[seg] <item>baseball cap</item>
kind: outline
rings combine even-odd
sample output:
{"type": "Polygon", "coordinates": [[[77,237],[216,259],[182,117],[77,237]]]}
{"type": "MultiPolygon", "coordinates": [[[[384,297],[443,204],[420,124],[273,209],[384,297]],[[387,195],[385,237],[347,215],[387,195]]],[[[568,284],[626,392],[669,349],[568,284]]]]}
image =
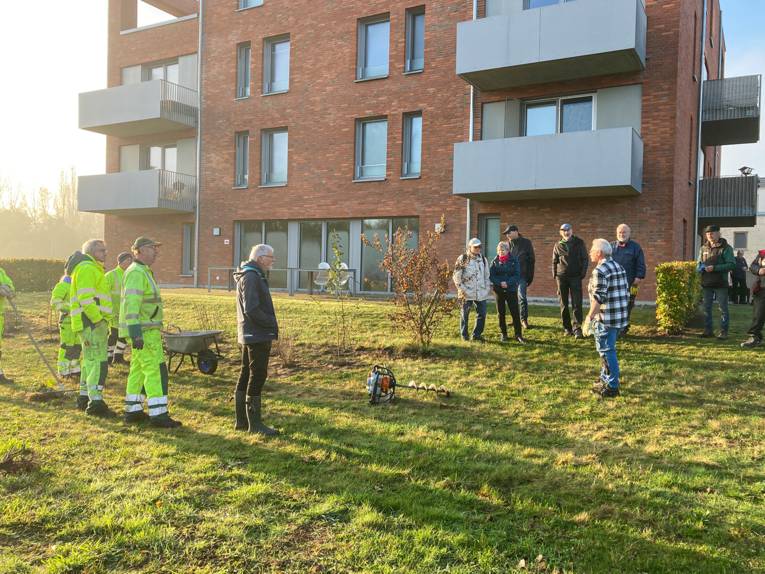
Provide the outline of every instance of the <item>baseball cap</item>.
{"type": "Polygon", "coordinates": [[[482,244],[482,242],[477,238],[472,238],[468,243],[468,247],[481,246],[482,244]]]}
{"type": "Polygon", "coordinates": [[[504,230],[503,234],[506,235],[513,231],[519,231],[519,229],[517,225],[511,224],[512,225],[508,225],[506,229],[504,230]]]}
{"type": "Polygon", "coordinates": [[[565,223],[560,226],[560,230],[562,230],[567,231],[572,229],[572,228],[571,224],[567,223],[565,223]]]}
{"type": "Polygon", "coordinates": [[[712,224],[705,227],[704,231],[705,233],[712,232],[719,232],[721,228],[717,225],[712,224]]]}
{"type": "Polygon", "coordinates": [[[120,264],[124,262],[124,261],[128,259],[132,259],[133,255],[129,252],[122,252],[118,255],[117,259],[120,264]]]}
{"type": "Polygon", "coordinates": [[[137,238],[132,246],[132,249],[137,250],[143,247],[150,246],[160,246],[161,243],[144,236],[142,236],[137,238]]]}

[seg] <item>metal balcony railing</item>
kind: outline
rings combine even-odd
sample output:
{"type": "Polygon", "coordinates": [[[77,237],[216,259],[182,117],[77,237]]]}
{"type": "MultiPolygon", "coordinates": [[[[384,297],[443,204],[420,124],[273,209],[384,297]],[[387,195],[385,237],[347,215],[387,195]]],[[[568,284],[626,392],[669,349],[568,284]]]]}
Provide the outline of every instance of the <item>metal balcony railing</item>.
{"type": "Polygon", "coordinates": [[[757,215],[758,191],[759,178],[755,176],[734,176],[702,179],[700,183],[699,208],[699,219],[701,224],[713,223],[725,226],[746,226],[755,224],[757,215]]]}
{"type": "Polygon", "coordinates": [[[752,75],[716,80],[707,80],[704,85],[702,121],[707,122],[744,119],[749,118],[759,118],[761,99],[761,75],[752,75]]]}
{"type": "Polygon", "coordinates": [[[196,127],[198,115],[198,92],[190,88],[164,80],[161,80],[161,107],[164,117],[170,120],[196,127]]]}
{"type": "Polygon", "coordinates": [[[196,190],[197,182],[195,176],[163,170],[157,170],[159,179],[159,194],[158,203],[160,208],[172,209],[184,211],[194,211],[196,204],[196,190]]]}

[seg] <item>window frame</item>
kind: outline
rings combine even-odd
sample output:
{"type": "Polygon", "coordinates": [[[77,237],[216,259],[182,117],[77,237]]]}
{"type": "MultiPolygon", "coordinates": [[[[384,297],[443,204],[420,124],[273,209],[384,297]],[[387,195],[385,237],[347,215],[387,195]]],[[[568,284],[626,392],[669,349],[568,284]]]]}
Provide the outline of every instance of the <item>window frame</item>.
{"type": "Polygon", "coordinates": [[[249,130],[235,132],[235,154],[234,177],[234,188],[245,189],[249,187],[249,175],[250,171],[249,152],[249,141],[250,137],[249,130]],[[240,143],[244,144],[240,147],[240,143]]]}
{"type": "Polygon", "coordinates": [[[195,255],[195,223],[182,223],[182,240],[181,244],[182,248],[181,257],[181,270],[180,275],[186,277],[193,276],[195,265],[194,257],[195,255]]]}
{"type": "Polygon", "coordinates": [[[356,71],[356,81],[365,81],[386,78],[390,75],[390,22],[391,24],[390,13],[385,13],[359,19],[357,26],[357,48],[356,71]],[[373,76],[366,75],[366,48],[367,26],[386,22],[388,26],[388,42],[386,46],[387,57],[386,58],[386,73],[373,76]]]}
{"type": "Polygon", "coordinates": [[[733,234],[733,249],[746,250],[748,249],[748,232],[744,231],[734,231],[733,234]],[[743,235],[744,245],[737,245],[736,241],[737,237],[742,237],[743,235]]]}
{"type": "Polygon", "coordinates": [[[263,86],[262,84],[263,95],[270,95],[284,93],[289,91],[291,60],[291,41],[290,34],[282,34],[282,35],[265,38],[263,44],[263,86]],[[287,62],[287,88],[277,90],[273,89],[273,50],[274,46],[287,42],[289,52],[287,62]]]}
{"type": "Polygon", "coordinates": [[[274,187],[285,186],[288,184],[289,164],[289,135],[288,128],[284,127],[272,128],[261,130],[261,187],[274,187]],[[275,181],[271,180],[271,164],[273,157],[273,136],[278,133],[283,133],[287,135],[287,163],[285,171],[288,177],[283,181],[275,181]]]}
{"type": "Polygon", "coordinates": [[[402,151],[401,174],[401,178],[417,178],[421,177],[422,169],[422,141],[424,129],[423,117],[422,110],[403,113],[402,140],[402,151]],[[413,172],[408,168],[411,163],[412,139],[412,121],[415,117],[420,119],[420,163],[418,172],[413,172]]]}
{"type": "Polygon", "coordinates": [[[405,39],[405,62],[404,73],[419,73],[424,71],[425,63],[425,21],[426,9],[425,5],[414,7],[406,10],[405,39]],[[417,68],[411,63],[416,60],[413,56],[414,46],[414,25],[415,21],[418,16],[423,16],[423,22],[422,30],[423,38],[423,44],[422,65],[417,68]]]}
{"type": "Polygon", "coordinates": [[[260,7],[264,5],[264,0],[237,0],[237,11],[249,10],[250,9],[260,7]],[[251,5],[244,5],[251,1],[256,3],[251,5]]]}
{"type": "Polygon", "coordinates": [[[176,159],[176,171],[177,169],[177,161],[178,157],[177,152],[177,143],[173,142],[174,143],[160,144],[148,144],[140,146],[139,151],[140,155],[139,162],[140,170],[150,170],[157,169],[174,173],[178,173],[179,172],[166,169],[166,153],[167,149],[175,149],[176,159]],[[151,167],[151,150],[154,148],[159,148],[161,156],[160,161],[160,167],[151,167]]]}
{"type": "Polygon", "coordinates": [[[520,107],[521,111],[521,137],[535,137],[533,136],[527,136],[527,110],[528,106],[533,105],[555,103],[556,107],[555,133],[545,135],[557,135],[565,133],[577,133],[575,132],[565,132],[561,131],[563,118],[562,111],[563,102],[567,100],[582,100],[588,98],[592,98],[592,121],[590,130],[578,130],[581,131],[593,131],[597,130],[597,92],[590,92],[573,95],[523,100],[520,107]]]}
{"type": "Polygon", "coordinates": [[[531,7],[530,4],[532,0],[523,0],[523,10],[539,9],[548,7],[565,3],[571,2],[576,0],[556,0],[554,4],[550,4],[543,6],[531,7]]]}
{"type": "Polygon", "coordinates": [[[374,117],[356,119],[356,128],[354,168],[354,177],[353,181],[359,182],[366,181],[381,181],[387,179],[387,173],[388,125],[388,116],[376,116],[374,117]],[[364,150],[364,126],[369,123],[385,122],[386,129],[385,154],[384,173],[382,176],[364,176],[362,163],[364,150]]]}
{"type": "Polygon", "coordinates": [[[141,78],[142,82],[151,81],[158,79],[171,83],[175,83],[167,79],[167,68],[174,65],[178,67],[179,82],[180,80],[180,62],[179,58],[169,58],[171,59],[160,60],[143,64],[141,66],[141,78]],[[163,68],[162,78],[152,78],[152,72],[155,68],[163,68]]]}
{"type": "Polygon", "coordinates": [[[248,41],[237,44],[236,57],[236,99],[245,99],[251,97],[251,86],[252,80],[251,75],[252,51],[251,42],[248,41]],[[243,54],[246,54],[246,68],[244,65],[243,54]],[[244,81],[246,78],[246,84],[244,81]]]}

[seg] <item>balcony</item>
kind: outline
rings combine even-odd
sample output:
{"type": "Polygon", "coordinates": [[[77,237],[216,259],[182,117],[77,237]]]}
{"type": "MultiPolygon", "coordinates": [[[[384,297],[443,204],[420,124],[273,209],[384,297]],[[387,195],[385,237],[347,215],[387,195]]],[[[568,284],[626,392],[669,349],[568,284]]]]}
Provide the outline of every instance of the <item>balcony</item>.
{"type": "Polygon", "coordinates": [[[489,140],[454,144],[454,161],[453,194],[483,201],[540,199],[638,195],[642,190],[643,156],[643,141],[634,129],[628,127],[548,135],[489,140]]]}
{"type": "Polygon", "coordinates": [[[705,81],[703,91],[702,128],[702,146],[710,146],[755,143],[759,140],[760,122],[761,76],[754,75],[705,81]]]}
{"type": "Polygon", "coordinates": [[[700,228],[710,224],[714,224],[725,227],[752,227],[756,225],[758,206],[758,176],[734,176],[703,179],[700,183],[699,210],[699,224],[700,228]]]}
{"type": "Polygon", "coordinates": [[[163,80],[159,79],[79,94],[79,128],[113,136],[125,138],[195,128],[198,120],[198,96],[195,90],[163,80]]]}
{"type": "Polygon", "coordinates": [[[187,213],[194,212],[196,205],[196,176],[182,174],[158,169],[150,170],[113,173],[78,177],[78,211],[108,214],[131,215],[154,215],[187,213]]]}
{"type": "Polygon", "coordinates": [[[459,23],[457,33],[457,74],[469,83],[483,90],[495,90],[596,76],[642,71],[645,66],[647,20],[643,0],[576,0],[542,8],[523,10],[518,9],[509,14],[459,23]]]}

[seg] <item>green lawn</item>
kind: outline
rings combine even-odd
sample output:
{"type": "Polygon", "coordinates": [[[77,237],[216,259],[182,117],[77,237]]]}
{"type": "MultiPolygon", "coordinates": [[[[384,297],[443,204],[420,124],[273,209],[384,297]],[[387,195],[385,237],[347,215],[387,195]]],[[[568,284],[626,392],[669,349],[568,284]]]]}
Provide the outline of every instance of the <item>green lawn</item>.
{"type": "MultiPolygon", "coordinates": [[[[414,355],[401,331],[386,322],[387,302],[353,302],[355,354],[338,358],[329,351],[333,302],[277,296],[276,305],[284,331],[295,340],[295,365],[287,368],[274,356],[264,404],[267,422],[282,430],[281,436],[270,440],[233,431],[231,394],[238,368],[232,295],[187,291],[165,293],[168,321],[190,329],[202,324],[218,325],[229,333],[225,361],[214,376],[203,376],[186,365],[171,380],[171,414],[185,423],[182,429],[171,431],[87,418],[75,409],[72,400],[34,404],[25,395],[50,378],[21,332],[4,341],[3,365],[17,383],[0,389],[0,529],[0,572],[276,573],[357,572],[445,573],[510,572],[698,573],[765,572],[765,383],[760,352],[738,349],[752,309],[733,306],[730,342],[698,340],[696,331],[679,338],[656,337],[651,310],[638,310],[631,337],[620,343],[624,394],[616,400],[600,401],[589,391],[599,365],[591,340],[561,339],[556,308],[534,307],[528,347],[499,344],[493,310],[487,320],[487,345],[464,343],[458,339],[456,313],[427,358],[414,355]],[[403,389],[397,403],[370,407],[363,387],[368,370],[376,361],[389,363],[402,383],[444,384],[454,392],[450,399],[403,389]]],[[[44,332],[46,295],[21,295],[18,301],[52,358],[57,344],[44,332]]],[[[106,402],[120,409],[126,369],[110,371],[106,402]]]]}

